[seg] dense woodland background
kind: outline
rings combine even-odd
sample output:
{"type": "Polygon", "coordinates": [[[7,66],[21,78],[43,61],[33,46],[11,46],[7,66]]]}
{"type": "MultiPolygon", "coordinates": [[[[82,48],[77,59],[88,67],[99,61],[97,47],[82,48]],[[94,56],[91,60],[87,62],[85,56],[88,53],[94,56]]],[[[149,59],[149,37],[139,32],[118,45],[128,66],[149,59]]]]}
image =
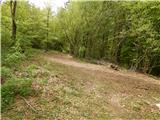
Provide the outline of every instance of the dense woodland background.
{"type": "Polygon", "coordinates": [[[14,0],[12,3],[12,12],[11,9],[11,4],[9,1],[3,3],[2,6],[1,26],[2,28],[1,32],[2,52],[2,66],[12,66],[12,61],[14,65],[18,60],[29,52],[30,48],[35,48],[49,50],[56,50],[64,52],[69,53],[77,57],[89,59],[101,59],[113,62],[121,66],[125,67],[129,69],[136,70],[147,73],[159,76],[160,72],[160,2],[142,2],[138,1],[126,2],[105,1],[97,2],[67,2],[65,8],[60,8],[56,14],[52,12],[50,4],[46,4],[46,8],[42,9],[38,8],[26,1],[21,2],[19,1],[14,5],[14,0]],[[14,8],[15,6],[15,13],[14,13],[14,8]],[[16,28],[16,30],[12,30],[16,28]]]}

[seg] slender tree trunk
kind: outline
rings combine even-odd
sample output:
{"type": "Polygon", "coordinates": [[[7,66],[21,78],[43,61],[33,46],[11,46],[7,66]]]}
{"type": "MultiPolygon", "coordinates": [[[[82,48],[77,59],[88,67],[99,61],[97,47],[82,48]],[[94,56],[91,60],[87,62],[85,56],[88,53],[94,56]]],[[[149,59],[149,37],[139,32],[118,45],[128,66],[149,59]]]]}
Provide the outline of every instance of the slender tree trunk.
{"type": "Polygon", "coordinates": [[[15,1],[11,0],[10,3],[11,16],[12,22],[12,32],[11,39],[13,40],[13,44],[15,42],[16,38],[16,28],[17,30],[16,22],[16,18],[15,20],[16,14],[16,10],[17,2],[18,1],[14,0],[15,1]]]}
{"type": "Polygon", "coordinates": [[[48,49],[48,41],[49,37],[48,39],[49,35],[49,25],[50,13],[50,8],[48,8],[47,11],[47,23],[46,21],[47,29],[47,34],[46,38],[47,36],[46,40],[47,38],[46,47],[46,52],[48,49]]]}
{"type": "Polygon", "coordinates": [[[125,38],[121,38],[123,39],[118,41],[120,41],[118,44],[116,52],[116,63],[119,64],[120,62],[121,49],[122,49],[124,41],[125,41],[125,38]]]}
{"type": "Polygon", "coordinates": [[[100,52],[100,58],[102,58],[106,57],[106,36],[108,35],[103,34],[102,37],[101,45],[100,52]]]}

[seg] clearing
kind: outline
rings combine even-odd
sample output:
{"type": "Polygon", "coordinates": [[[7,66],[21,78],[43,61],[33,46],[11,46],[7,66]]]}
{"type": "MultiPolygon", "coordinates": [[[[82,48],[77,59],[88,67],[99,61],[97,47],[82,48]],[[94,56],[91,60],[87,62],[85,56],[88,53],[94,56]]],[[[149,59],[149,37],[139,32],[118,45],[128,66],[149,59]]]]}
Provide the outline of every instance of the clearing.
{"type": "Polygon", "coordinates": [[[110,68],[109,65],[98,65],[89,63],[72,58],[72,56],[56,52],[49,52],[47,53],[42,53],[37,57],[29,61],[25,61],[20,67],[19,73],[15,73],[20,76],[26,76],[25,71],[28,67],[33,68],[32,72],[34,81],[32,86],[35,90],[40,91],[37,95],[30,96],[26,98],[27,103],[22,98],[17,96],[15,103],[5,112],[1,114],[4,120],[53,120],[108,120],[114,119],[115,120],[141,119],[156,120],[160,120],[160,109],[155,105],[160,103],[160,79],[151,77],[142,74],[125,70],[116,71],[110,68]]]}

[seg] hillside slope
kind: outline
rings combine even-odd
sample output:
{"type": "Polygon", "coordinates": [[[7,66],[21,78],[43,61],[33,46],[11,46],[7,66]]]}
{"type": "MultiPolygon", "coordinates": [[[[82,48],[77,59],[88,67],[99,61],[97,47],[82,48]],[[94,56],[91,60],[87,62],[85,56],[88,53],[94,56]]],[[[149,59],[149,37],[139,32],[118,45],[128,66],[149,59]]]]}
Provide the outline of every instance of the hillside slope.
{"type": "Polygon", "coordinates": [[[31,96],[25,99],[33,106],[36,111],[35,112],[26,104],[24,100],[17,96],[17,100],[9,110],[2,114],[2,118],[6,120],[16,118],[14,119],[39,120],[68,120],[107,120],[114,119],[118,120],[123,119],[123,120],[127,119],[153,119],[157,120],[160,119],[160,109],[156,105],[160,103],[160,81],[158,80],[142,74],[128,71],[124,70],[116,71],[112,69],[107,66],[93,64],[80,61],[75,59],[68,55],[52,52],[47,53],[43,53],[38,57],[31,61],[26,62],[22,65],[23,69],[32,64],[36,65],[33,87],[36,90],[42,90],[37,96],[31,96]]]}

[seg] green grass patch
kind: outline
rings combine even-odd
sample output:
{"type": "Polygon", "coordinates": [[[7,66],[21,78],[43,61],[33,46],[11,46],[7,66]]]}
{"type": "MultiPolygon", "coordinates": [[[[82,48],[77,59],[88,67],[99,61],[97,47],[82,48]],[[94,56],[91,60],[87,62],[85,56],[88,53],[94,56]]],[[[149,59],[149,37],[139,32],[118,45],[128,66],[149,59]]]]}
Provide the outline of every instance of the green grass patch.
{"type": "Polygon", "coordinates": [[[19,78],[14,78],[7,80],[2,86],[1,90],[2,100],[2,111],[6,109],[10,104],[14,102],[14,97],[15,99],[16,95],[24,96],[24,97],[31,94],[33,90],[32,91],[31,84],[32,86],[32,81],[31,79],[19,78]]]}

